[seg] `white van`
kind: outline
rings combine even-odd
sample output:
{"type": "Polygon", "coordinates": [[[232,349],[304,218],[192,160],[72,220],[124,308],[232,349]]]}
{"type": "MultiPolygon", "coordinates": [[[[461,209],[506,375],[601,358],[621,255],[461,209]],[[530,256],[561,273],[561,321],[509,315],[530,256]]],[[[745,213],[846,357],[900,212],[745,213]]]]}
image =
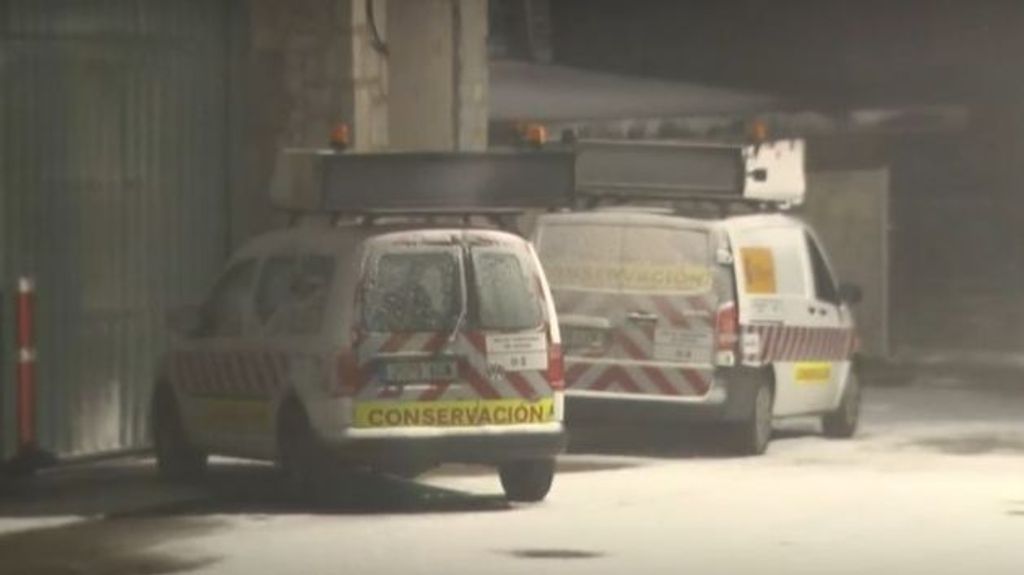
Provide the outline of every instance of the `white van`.
{"type": "MultiPolygon", "coordinates": [[[[256,238],[235,254],[203,306],[199,324],[165,357],[157,375],[152,408],[157,463],[166,476],[194,476],[204,470],[209,453],[277,461],[297,495],[326,478],[336,463],[408,474],[450,461],[496,465],[508,499],[518,501],[543,500],[553,481],[555,456],[564,448],[560,336],[548,283],[530,242],[491,226],[435,215],[378,214],[371,217],[362,205],[363,217],[312,221],[256,238]]],[[[315,156],[319,171],[349,170],[343,188],[328,184],[315,202],[327,201],[329,211],[360,201],[389,202],[425,192],[420,160],[399,155],[356,157],[315,156]],[[334,192],[351,194],[365,162],[411,172],[419,182],[394,180],[372,189],[373,197],[330,197],[334,192]]],[[[469,200],[452,208],[457,212],[483,212],[493,205],[473,206],[476,180],[466,190],[469,200]]],[[[445,155],[426,156],[428,161],[445,164],[445,155]]],[[[460,174],[472,167],[455,164],[449,168],[460,174]]],[[[452,172],[439,179],[452,186],[452,172]]],[[[415,199],[406,198],[413,213],[417,206],[415,199]]]]}
{"type": "MultiPolygon", "coordinates": [[[[778,202],[795,203],[802,198],[802,175],[789,196],[761,172],[756,183],[737,186],[736,195],[729,195],[729,177],[743,185],[745,177],[709,173],[675,191],[663,181],[601,186],[636,205],[543,215],[537,222],[534,240],[552,286],[565,348],[568,424],[649,420],[655,417],[724,422],[735,451],[757,455],[767,449],[773,417],[821,415],[827,436],[850,437],[857,427],[860,391],[852,361],[857,342],[850,305],[860,297],[856,287],[837,284],[826,254],[813,231],[800,219],[779,213],[756,213],[778,202]],[[698,201],[671,208],[642,207],[646,189],[656,200],[692,198],[699,189],[698,201]],[[728,215],[714,207],[737,201],[746,205],[746,215],[728,215]],[[750,188],[762,189],[764,196],[750,198],[750,188]]],[[[696,165],[741,166],[748,175],[753,161],[764,163],[765,152],[794,151],[799,157],[783,161],[788,171],[796,160],[802,170],[802,147],[781,143],[777,149],[762,148],[758,157],[723,148],[657,146],[654,160],[646,156],[644,178],[651,178],[661,160],[672,161],[672,171],[678,168],[672,154],[682,154],[696,165]],[[692,152],[707,153],[709,148],[717,158],[693,157],[692,152]]],[[[607,177],[618,159],[605,148],[600,165],[607,177]]],[[[579,186],[595,185],[590,172],[577,170],[579,186]]],[[[631,170],[644,150],[628,149],[631,170]]],[[[693,169],[672,174],[673,178],[693,175],[693,169]]],[[[771,170],[770,161],[756,170],[771,170]]]]}

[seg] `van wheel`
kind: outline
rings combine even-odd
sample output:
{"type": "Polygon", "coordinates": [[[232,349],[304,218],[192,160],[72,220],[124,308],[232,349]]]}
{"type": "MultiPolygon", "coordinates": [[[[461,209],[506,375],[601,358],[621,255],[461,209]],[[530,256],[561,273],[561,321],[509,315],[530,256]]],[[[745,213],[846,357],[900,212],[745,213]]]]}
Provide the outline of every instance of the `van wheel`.
{"type": "Polygon", "coordinates": [[[296,402],[289,402],[283,409],[278,427],[278,463],[284,483],[285,492],[291,500],[309,501],[319,496],[323,482],[317,480],[320,467],[325,474],[327,467],[320,456],[319,445],[305,412],[296,402]]]}
{"type": "Polygon", "coordinates": [[[830,438],[844,439],[852,437],[855,433],[858,426],[861,400],[861,391],[857,375],[851,371],[839,407],[834,411],[822,417],[823,434],[830,438]]]}
{"type": "Polygon", "coordinates": [[[507,500],[515,502],[538,502],[544,499],[549,492],[552,485],[555,469],[555,459],[541,459],[539,460],[527,460],[511,462],[504,464],[499,467],[500,480],[507,500]]]}
{"type": "Polygon", "coordinates": [[[208,459],[207,454],[192,445],[186,435],[180,414],[178,403],[172,391],[167,386],[159,386],[154,394],[152,404],[152,426],[155,453],[159,472],[166,480],[177,481],[193,480],[202,476],[206,471],[208,459]]]}
{"type": "Polygon", "coordinates": [[[771,437],[772,429],[772,415],[774,399],[774,395],[771,385],[766,381],[761,381],[757,385],[750,412],[744,420],[730,425],[729,434],[730,450],[739,455],[760,455],[765,453],[771,437]]]}

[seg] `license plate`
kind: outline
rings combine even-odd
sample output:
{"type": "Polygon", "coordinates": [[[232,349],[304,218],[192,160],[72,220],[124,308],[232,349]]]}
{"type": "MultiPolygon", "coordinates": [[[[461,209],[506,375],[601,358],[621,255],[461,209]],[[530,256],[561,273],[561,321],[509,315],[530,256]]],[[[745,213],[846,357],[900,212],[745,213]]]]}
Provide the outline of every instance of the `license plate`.
{"type": "Polygon", "coordinates": [[[603,347],[605,340],[605,331],[592,329],[568,329],[565,333],[565,341],[567,349],[594,349],[603,347]]]}
{"type": "Polygon", "coordinates": [[[456,361],[452,359],[439,359],[437,360],[397,361],[385,363],[382,367],[382,379],[391,383],[408,383],[438,381],[448,381],[456,379],[458,373],[456,361]]]}

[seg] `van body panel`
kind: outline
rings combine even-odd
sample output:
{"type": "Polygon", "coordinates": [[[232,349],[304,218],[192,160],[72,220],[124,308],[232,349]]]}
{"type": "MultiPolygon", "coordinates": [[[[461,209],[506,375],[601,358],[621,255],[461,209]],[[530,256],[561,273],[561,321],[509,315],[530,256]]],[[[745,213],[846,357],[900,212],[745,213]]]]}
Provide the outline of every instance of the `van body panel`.
{"type": "MultiPolygon", "coordinates": [[[[599,406],[679,404],[679,412],[696,419],[730,419],[743,410],[732,405],[742,404],[751,386],[737,383],[757,380],[751,374],[771,370],[775,387],[774,415],[783,416],[825,413],[837,407],[850,372],[855,339],[852,314],[845,304],[819,296],[823,276],[833,277],[821,249],[815,262],[813,233],[801,220],[781,214],[755,214],[723,217],[691,218],[659,210],[620,208],[609,210],[541,216],[534,238],[551,283],[565,341],[570,418],[576,421],[577,411],[599,406]],[[707,238],[702,261],[711,285],[689,290],[632,290],[625,284],[647,276],[635,270],[652,254],[666,249],[650,240],[641,252],[622,258],[620,238],[639,228],[702,232],[707,238]],[[716,311],[735,304],[738,340],[721,348],[716,311]],[[616,272],[580,270],[588,260],[605,265],[620,264],[616,272]],[[670,359],[658,344],[679,343],[670,359]],[[597,286],[593,278],[618,284],[597,286]]],[[[695,274],[684,276],[696,287],[695,274]]],[[[664,237],[662,243],[685,239],[664,237]]]]}
{"type": "Polygon", "coordinates": [[[681,399],[706,396],[711,387],[714,366],[713,343],[715,311],[720,301],[714,286],[714,233],[704,224],[656,214],[608,213],[543,216],[535,241],[550,281],[561,324],[567,364],[567,391],[570,395],[579,392],[660,396],[681,399]]]}
{"type": "MultiPolygon", "coordinates": [[[[395,225],[320,225],[299,226],[261,236],[237,251],[207,306],[216,306],[216,293],[236,265],[256,266],[243,289],[232,292],[238,327],[221,334],[214,329],[183,340],[161,363],[160,379],[171,384],[179,399],[188,436],[211,453],[268,459],[277,457],[276,420],[283,401],[295,397],[305,408],[313,429],[342,457],[373,459],[376,451],[400,454],[428,438],[439,461],[498,462],[512,456],[551,457],[563,448],[561,381],[554,385],[548,380],[549,361],[560,340],[546,278],[528,241],[499,230],[395,225]],[[459,284],[453,324],[428,319],[425,328],[394,330],[388,325],[367,326],[363,313],[370,288],[366,281],[376,254],[450,254],[454,267],[441,268],[431,281],[449,273],[448,284],[459,284]],[[526,325],[515,325],[516,313],[536,308],[526,325]],[[490,448],[481,450],[474,437],[485,438],[490,448]]],[[[398,257],[398,271],[411,269],[398,257]]],[[[384,308],[402,303],[388,300],[384,308]]]]}

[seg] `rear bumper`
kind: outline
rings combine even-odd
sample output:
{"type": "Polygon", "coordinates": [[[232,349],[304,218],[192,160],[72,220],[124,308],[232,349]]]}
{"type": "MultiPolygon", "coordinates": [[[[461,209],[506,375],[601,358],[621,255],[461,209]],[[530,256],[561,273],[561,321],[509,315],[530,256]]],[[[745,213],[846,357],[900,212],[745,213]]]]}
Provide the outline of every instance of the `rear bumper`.
{"type": "Polygon", "coordinates": [[[561,422],[537,425],[484,426],[472,428],[411,428],[347,429],[337,437],[326,440],[328,448],[346,461],[365,464],[414,463],[429,464],[452,463],[472,463],[495,464],[516,460],[553,458],[565,449],[567,438],[561,422]]]}
{"type": "Polygon", "coordinates": [[[742,420],[752,412],[757,385],[763,380],[763,374],[760,370],[738,367],[734,368],[719,368],[714,371],[712,387],[704,396],[679,398],[668,396],[567,390],[566,395],[566,423],[570,426],[593,426],[591,425],[690,422],[721,422],[742,420]]]}

